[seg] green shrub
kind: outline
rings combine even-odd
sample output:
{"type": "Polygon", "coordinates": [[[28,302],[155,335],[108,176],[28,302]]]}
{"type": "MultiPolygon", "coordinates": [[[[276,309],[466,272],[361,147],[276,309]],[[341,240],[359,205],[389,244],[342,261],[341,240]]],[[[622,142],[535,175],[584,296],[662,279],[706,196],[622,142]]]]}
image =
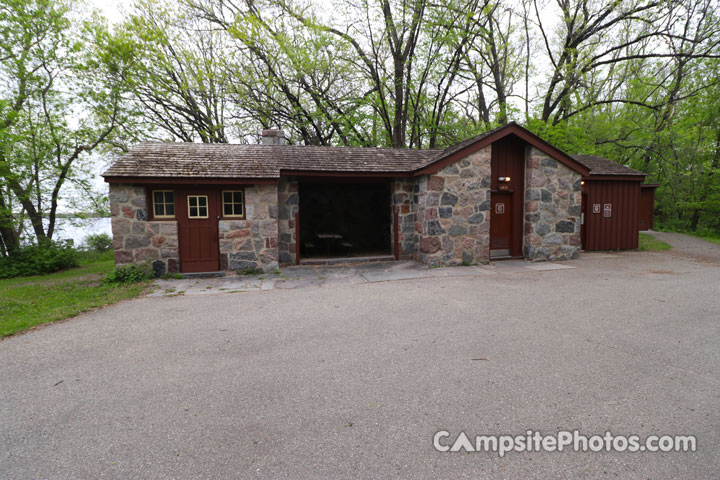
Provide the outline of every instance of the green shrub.
{"type": "Polygon", "coordinates": [[[104,283],[109,284],[121,284],[125,285],[147,281],[154,277],[151,267],[148,265],[142,265],[140,266],[133,264],[115,268],[107,274],[104,279],[104,283]]]}
{"type": "Polygon", "coordinates": [[[26,246],[14,251],[8,257],[0,257],[0,278],[8,278],[20,276],[28,276],[46,274],[73,267],[78,266],[78,254],[69,244],[54,242],[45,242],[45,243],[26,246]]]}
{"type": "Polygon", "coordinates": [[[109,234],[105,233],[99,233],[97,234],[92,234],[86,237],[85,243],[87,250],[95,251],[100,253],[108,251],[112,249],[113,245],[112,238],[109,234]]]}

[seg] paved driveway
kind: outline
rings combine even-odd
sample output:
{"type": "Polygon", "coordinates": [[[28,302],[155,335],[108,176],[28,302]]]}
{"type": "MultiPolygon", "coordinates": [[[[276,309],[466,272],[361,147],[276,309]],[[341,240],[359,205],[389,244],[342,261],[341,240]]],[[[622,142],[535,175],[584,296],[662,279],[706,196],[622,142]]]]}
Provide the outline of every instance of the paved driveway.
{"type": "Polygon", "coordinates": [[[625,253],[617,255],[593,254],[571,264],[577,268],[552,271],[500,272],[489,275],[441,277],[326,287],[138,299],[0,342],[0,478],[59,478],[182,478],[303,478],[717,478],[720,470],[720,263],[700,262],[670,253],[625,253]],[[694,434],[699,439],[697,453],[510,453],[502,459],[491,453],[439,453],[431,447],[435,431],[521,434],[530,429],[548,433],[575,428],[586,434],[694,434]]]}

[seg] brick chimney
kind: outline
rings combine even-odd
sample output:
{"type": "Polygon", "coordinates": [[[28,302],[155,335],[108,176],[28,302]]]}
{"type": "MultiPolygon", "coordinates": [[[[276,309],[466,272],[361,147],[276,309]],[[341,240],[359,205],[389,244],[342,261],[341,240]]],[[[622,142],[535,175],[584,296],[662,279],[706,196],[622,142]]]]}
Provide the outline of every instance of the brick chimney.
{"type": "Polygon", "coordinates": [[[286,140],[284,132],[280,129],[271,128],[269,129],[263,129],[261,135],[261,144],[266,145],[286,145],[286,140]]]}

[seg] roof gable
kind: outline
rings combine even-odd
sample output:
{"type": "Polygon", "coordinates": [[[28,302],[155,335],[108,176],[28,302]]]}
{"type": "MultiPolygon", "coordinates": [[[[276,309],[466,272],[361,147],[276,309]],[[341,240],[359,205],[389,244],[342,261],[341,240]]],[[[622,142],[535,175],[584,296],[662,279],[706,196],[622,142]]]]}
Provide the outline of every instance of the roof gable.
{"type": "Polygon", "coordinates": [[[533,133],[514,122],[510,123],[459,143],[444,150],[429,162],[415,171],[413,175],[430,174],[435,173],[446,166],[471,154],[509,135],[514,135],[575,171],[585,176],[589,175],[590,171],[587,167],[533,133]]]}

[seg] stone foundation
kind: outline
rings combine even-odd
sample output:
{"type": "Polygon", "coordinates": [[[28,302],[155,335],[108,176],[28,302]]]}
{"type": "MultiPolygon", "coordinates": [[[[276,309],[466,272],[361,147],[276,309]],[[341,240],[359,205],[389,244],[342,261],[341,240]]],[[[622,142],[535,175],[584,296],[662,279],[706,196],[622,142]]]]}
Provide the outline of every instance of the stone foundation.
{"type": "Polygon", "coordinates": [[[524,257],[532,261],[552,260],[563,260],[577,258],[581,248],[580,227],[582,195],[581,190],[581,175],[536,149],[532,149],[527,159],[526,174],[524,231],[524,257]]]}
{"type": "Polygon", "coordinates": [[[158,276],[179,271],[179,260],[177,222],[173,220],[153,221],[147,221],[148,215],[147,211],[146,188],[123,184],[110,184],[110,192],[109,196],[112,218],[111,223],[113,238],[115,264],[119,266],[130,264],[141,264],[146,262],[151,263],[154,273],[158,276]]]}

